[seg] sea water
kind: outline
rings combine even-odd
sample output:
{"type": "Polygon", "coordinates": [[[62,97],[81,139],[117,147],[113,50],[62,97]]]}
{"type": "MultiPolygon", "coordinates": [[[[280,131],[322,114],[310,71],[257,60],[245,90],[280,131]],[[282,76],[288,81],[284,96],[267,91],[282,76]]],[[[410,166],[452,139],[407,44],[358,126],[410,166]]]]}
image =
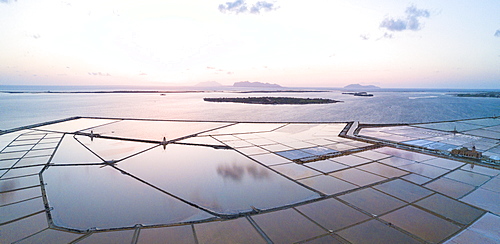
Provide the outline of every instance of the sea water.
{"type": "Polygon", "coordinates": [[[0,93],[0,130],[10,129],[22,126],[75,116],[180,120],[229,121],[282,122],[335,122],[358,121],[362,123],[409,123],[441,121],[496,116],[500,116],[500,98],[488,98],[456,97],[453,92],[426,90],[428,91],[375,91],[373,97],[360,97],[344,94],[340,91],[314,92],[270,93],[198,92],[158,94],[160,93],[0,93]],[[209,97],[248,97],[279,96],[309,98],[325,98],[343,101],[338,103],[327,104],[293,105],[269,105],[205,102],[202,98],[209,97]]]}

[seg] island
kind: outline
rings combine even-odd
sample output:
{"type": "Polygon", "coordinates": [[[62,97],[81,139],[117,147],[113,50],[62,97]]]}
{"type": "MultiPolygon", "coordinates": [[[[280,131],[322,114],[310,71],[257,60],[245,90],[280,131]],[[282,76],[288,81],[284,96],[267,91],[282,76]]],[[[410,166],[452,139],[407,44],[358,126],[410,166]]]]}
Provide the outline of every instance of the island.
{"type": "Polygon", "coordinates": [[[365,85],[355,84],[352,84],[345,86],[344,89],[357,90],[367,90],[380,89],[380,87],[372,85],[365,85]]]}
{"type": "Polygon", "coordinates": [[[204,98],[204,101],[211,102],[223,102],[240,103],[253,104],[276,105],[290,105],[290,104],[294,105],[315,104],[325,104],[341,102],[336,100],[319,98],[305,98],[283,97],[236,97],[232,98],[204,98]]]}
{"type": "Polygon", "coordinates": [[[455,96],[462,97],[487,97],[496,98],[500,98],[500,92],[483,92],[481,93],[471,93],[455,94],[455,96]]]}
{"type": "Polygon", "coordinates": [[[373,94],[369,94],[366,92],[345,92],[341,94],[345,94],[357,96],[364,96],[369,97],[373,96],[373,94]]]}
{"type": "Polygon", "coordinates": [[[268,83],[256,82],[242,81],[240,82],[235,82],[233,85],[233,87],[248,87],[257,88],[255,87],[262,88],[281,88],[283,87],[277,84],[272,84],[268,83]]]}

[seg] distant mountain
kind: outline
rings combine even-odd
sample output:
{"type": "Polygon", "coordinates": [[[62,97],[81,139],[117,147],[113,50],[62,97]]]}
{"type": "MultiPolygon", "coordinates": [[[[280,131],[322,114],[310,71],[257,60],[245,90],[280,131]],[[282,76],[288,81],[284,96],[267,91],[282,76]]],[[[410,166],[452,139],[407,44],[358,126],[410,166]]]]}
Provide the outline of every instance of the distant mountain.
{"type": "Polygon", "coordinates": [[[283,87],[277,84],[272,84],[268,83],[256,82],[242,81],[240,82],[235,82],[233,85],[233,87],[252,87],[269,88],[281,88],[283,87]]]}
{"type": "Polygon", "coordinates": [[[215,81],[204,81],[206,82],[201,82],[195,85],[197,87],[219,87],[223,86],[223,85],[215,81]]]}
{"type": "Polygon", "coordinates": [[[363,90],[361,89],[380,89],[380,87],[372,85],[365,85],[355,84],[351,84],[344,87],[344,89],[363,90]]]}

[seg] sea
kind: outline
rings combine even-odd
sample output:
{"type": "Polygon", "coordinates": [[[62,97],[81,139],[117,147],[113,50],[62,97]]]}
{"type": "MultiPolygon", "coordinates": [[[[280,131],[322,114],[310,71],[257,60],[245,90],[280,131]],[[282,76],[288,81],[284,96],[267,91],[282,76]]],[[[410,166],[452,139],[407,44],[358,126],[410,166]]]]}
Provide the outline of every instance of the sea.
{"type": "Polygon", "coordinates": [[[67,87],[25,86],[0,86],[0,130],[4,130],[76,116],[89,117],[124,118],[211,121],[268,122],[339,122],[358,121],[362,123],[418,123],[455,120],[500,116],[500,98],[458,97],[454,94],[480,92],[476,90],[426,89],[380,89],[368,92],[375,96],[365,97],[342,94],[346,90],[323,88],[294,88],[286,92],[261,91],[255,88],[245,91],[229,89],[176,88],[140,87],[67,87]],[[231,97],[264,97],[266,96],[313,98],[323,98],[337,100],[342,102],[327,104],[289,105],[270,105],[206,102],[202,98],[231,97]],[[101,91],[167,91],[171,92],[159,93],[97,93],[101,91]]]}

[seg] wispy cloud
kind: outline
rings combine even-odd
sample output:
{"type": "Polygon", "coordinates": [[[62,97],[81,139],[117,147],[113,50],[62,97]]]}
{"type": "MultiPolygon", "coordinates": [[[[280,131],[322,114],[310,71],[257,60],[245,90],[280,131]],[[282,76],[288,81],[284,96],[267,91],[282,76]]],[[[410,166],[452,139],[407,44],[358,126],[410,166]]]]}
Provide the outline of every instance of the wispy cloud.
{"type": "Polygon", "coordinates": [[[272,3],[271,3],[263,1],[260,1],[256,3],[250,8],[250,12],[254,14],[258,14],[262,11],[270,11],[275,10],[278,8],[272,3]]]}
{"type": "Polygon", "coordinates": [[[394,37],[393,34],[385,32],[383,35],[376,39],[376,41],[378,41],[384,39],[392,39],[394,37]]]}
{"type": "Polygon", "coordinates": [[[112,76],[108,73],[98,72],[88,72],[88,75],[99,76],[112,76]]]}
{"type": "Polygon", "coordinates": [[[278,9],[278,7],[273,3],[265,1],[259,1],[253,4],[247,4],[246,0],[236,0],[233,2],[227,2],[224,4],[220,4],[218,7],[219,11],[223,13],[233,13],[237,14],[244,13],[259,14],[264,11],[266,12],[271,11],[278,9]]]}
{"type": "Polygon", "coordinates": [[[496,31],[494,35],[496,37],[500,37],[500,29],[496,30],[496,31]]]}
{"type": "Polygon", "coordinates": [[[212,74],[217,74],[215,75],[224,74],[231,75],[235,73],[231,71],[230,71],[215,67],[211,66],[207,66],[206,69],[212,74]]]}
{"type": "Polygon", "coordinates": [[[380,24],[380,28],[385,28],[390,31],[400,31],[409,30],[416,31],[420,30],[422,27],[421,21],[420,23],[421,18],[430,18],[430,12],[425,9],[418,9],[414,6],[411,6],[406,9],[404,17],[400,18],[393,18],[389,17],[384,19],[380,24]]]}
{"type": "Polygon", "coordinates": [[[6,3],[17,2],[17,0],[11,1],[13,0],[0,0],[0,3],[6,3]]]}

